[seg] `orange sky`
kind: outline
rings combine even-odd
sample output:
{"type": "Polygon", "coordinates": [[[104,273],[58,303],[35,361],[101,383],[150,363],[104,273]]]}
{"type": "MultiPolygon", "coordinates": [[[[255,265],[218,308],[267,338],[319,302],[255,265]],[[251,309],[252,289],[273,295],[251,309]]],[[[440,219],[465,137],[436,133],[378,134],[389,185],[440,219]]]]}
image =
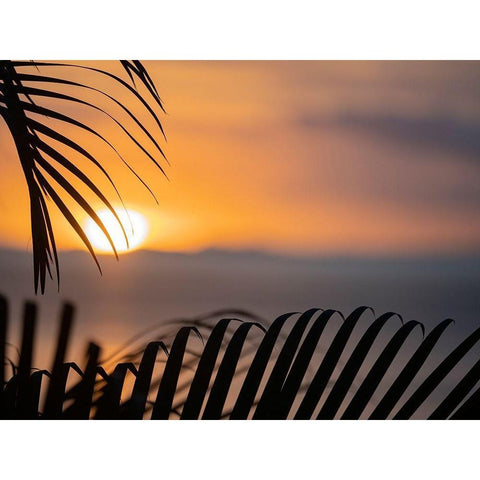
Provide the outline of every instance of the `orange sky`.
{"type": "MultiPolygon", "coordinates": [[[[148,182],[159,198],[159,207],[116,157],[83,133],[76,136],[97,152],[118,186],[127,206],[146,215],[151,228],[143,248],[165,250],[197,250],[210,247],[259,249],[298,254],[367,254],[456,253],[477,251],[480,238],[479,206],[480,198],[480,95],[479,91],[480,65],[474,62],[149,62],[145,63],[166,105],[168,116],[162,117],[169,143],[162,142],[172,166],[167,168],[169,183],[107,119],[80,106],[64,104],[61,110],[85,122],[117,141],[124,156],[148,182]]],[[[27,193],[23,175],[8,132],[0,119],[0,206],[2,214],[0,245],[22,249],[31,248],[27,193]]],[[[83,248],[75,233],[51,205],[58,246],[63,249],[83,248]]],[[[107,83],[78,70],[72,78],[109,88],[107,83]]],[[[123,73],[113,62],[92,62],[96,65],[123,73]]],[[[116,88],[108,92],[129,101],[122,91],[116,88]]],[[[61,103],[42,101],[42,105],[59,107],[61,103]]],[[[91,168],[91,178],[101,180],[91,168]]],[[[94,93],[84,98],[98,100],[94,93]]]]}

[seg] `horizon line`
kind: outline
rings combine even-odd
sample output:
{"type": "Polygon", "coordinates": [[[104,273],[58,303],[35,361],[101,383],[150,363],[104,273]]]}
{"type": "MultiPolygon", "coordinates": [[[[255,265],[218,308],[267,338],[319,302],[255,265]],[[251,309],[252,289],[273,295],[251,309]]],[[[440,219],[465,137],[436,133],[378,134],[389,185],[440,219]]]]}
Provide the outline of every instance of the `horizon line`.
{"type": "MultiPolygon", "coordinates": [[[[126,257],[134,255],[143,254],[178,255],[185,256],[195,256],[212,253],[232,255],[246,255],[301,260],[407,260],[464,259],[480,259],[480,251],[432,252],[400,252],[400,251],[388,253],[384,252],[375,253],[371,252],[338,252],[315,253],[307,252],[303,253],[297,252],[284,252],[273,250],[254,248],[229,248],[212,246],[196,250],[171,250],[149,249],[138,248],[131,251],[121,252],[120,257],[126,257]]],[[[30,255],[32,251],[28,248],[23,249],[11,246],[0,246],[0,252],[13,252],[30,255]]],[[[77,253],[89,255],[89,252],[80,248],[71,248],[69,249],[59,249],[59,253],[64,254],[77,254],[77,253]]],[[[105,252],[94,252],[98,257],[115,259],[113,253],[105,252]]]]}

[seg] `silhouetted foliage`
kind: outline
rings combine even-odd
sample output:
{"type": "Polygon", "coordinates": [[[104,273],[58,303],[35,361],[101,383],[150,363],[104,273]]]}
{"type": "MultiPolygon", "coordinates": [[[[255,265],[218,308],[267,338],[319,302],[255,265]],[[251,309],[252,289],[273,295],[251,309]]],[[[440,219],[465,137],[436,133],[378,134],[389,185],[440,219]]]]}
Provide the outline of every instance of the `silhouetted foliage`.
{"type": "MultiPolygon", "coordinates": [[[[366,316],[374,313],[367,307],[359,307],[346,317],[336,310],[311,309],[302,314],[290,313],[280,316],[266,330],[262,325],[264,321],[245,311],[220,311],[192,319],[180,319],[160,323],[134,337],[108,357],[102,358],[100,346],[88,345],[84,368],[65,360],[74,309],[68,303],[63,308],[56,350],[51,370],[34,370],[31,366],[36,328],[36,307],[28,301],[24,309],[22,342],[18,362],[5,357],[2,370],[3,387],[0,392],[0,412],[3,419],[140,419],[144,418],[161,419],[250,419],[360,419],[413,419],[418,409],[427,402],[431,412],[427,417],[433,419],[480,419],[479,389],[480,361],[459,377],[450,391],[433,397],[439,385],[480,341],[480,327],[446,355],[431,358],[431,353],[452,320],[444,320],[414,346],[413,353],[403,351],[398,366],[393,363],[413,332],[424,333],[423,325],[415,321],[404,322],[399,315],[389,312],[374,319],[361,334],[353,333],[366,316]],[[144,349],[134,346],[147,336],[156,336],[144,349]],[[334,324],[340,327],[329,335],[326,330],[334,324]],[[385,337],[383,343],[378,341],[381,334],[385,337]],[[9,379],[6,371],[14,370],[9,379]],[[434,365],[425,368],[429,360],[434,365]]],[[[8,306],[6,300],[0,296],[0,351],[6,352],[8,306]]]]}
{"type": "Polygon", "coordinates": [[[28,187],[30,203],[35,293],[39,287],[43,294],[47,274],[52,278],[52,264],[56,273],[58,285],[60,281],[58,256],[47,200],[51,200],[71,225],[88,249],[101,272],[100,266],[90,242],[74,214],[62,198],[62,192],[89,215],[104,233],[116,255],[116,249],[108,231],[89,202],[81,192],[79,186],[83,186],[110,210],[122,228],[128,246],[128,240],[125,229],[108,199],[84,168],[76,165],[71,153],[77,154],[83,159],[95,166],[114,188],[119,200],[123,203],[119,193],[98,152],[89,152],[85,139],[89,135],[101,141],[121,160],[156,199],[154,194],[128,162],[123,158],[118,149],[118,134],[111,141],[95,128],[68,115],[68,105],[80,105],[105,115],[139,151],[153,162],[165,174],[158,157],[167,160],[156,138],[165,135],[156,110],[165,111],[155,86],[144,66],[138,61],[120,61],[128,81],[113,73],[86,65],[31,61],[0,61],[0,112],[13,138],[28,187]],[[130,98],[128,106],[107,91],[92,86],[88,82],[69,80],[56,75],[59,71],[67,74],[76,71],[96,74],[122,89],[130,98]],[[146,116],[152,119],[158,131],[148,129],[138,113],[134,113],[135,103],[141,108],[146,116]],[[68,136],[49,126],[48,119],[64,125],[75,127],[68,136]],[[103,108],[89,98],[93,92],[109,100],[110,107],[103,108]],[[61,101],[62,107],[57,109],[44,107],[37,101],[46,100],[61,101]],[[62,168],[76,180],[77,185],[72,184],[62,172],[62,168]],[[119,120],[111,107],[120,109],[125,117],[119,120]],[[74,88],[74,94],[62,93],[62,87],[74,88]],[[146,91],[146,95],[140,93],[139,85],[146,91]],[[135,126],[133,130],[125,119],[135,126]],[[62,153],[65,146],[69,153],[62,153]]]}

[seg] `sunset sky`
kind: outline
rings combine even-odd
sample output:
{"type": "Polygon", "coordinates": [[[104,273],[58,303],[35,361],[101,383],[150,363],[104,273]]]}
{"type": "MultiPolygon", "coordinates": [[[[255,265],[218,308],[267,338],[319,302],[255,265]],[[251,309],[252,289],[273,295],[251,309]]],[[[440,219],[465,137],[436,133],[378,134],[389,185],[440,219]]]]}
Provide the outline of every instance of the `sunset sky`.
{"type": "MultiPolygon", "coordinates": [[[[213,247],[236,249],[257,249],[301,255],[364,255],[457,254],[478,252],[480,237],[480,68],[479,62],[144,62],[156,84],[168,114],[162,118],[169,143],[161,142],[172,166],[166,166],[169,182],[119,132],[109,119],[84,107],[65,103],[62,110],[116,140],[124,156],[146,180],[159,199],[159,206],[113,154],[85,134],[76,134],[97,153],[117,185],[127,207],[146,216],[150,230],[141,248],[174,251],[193,251],[213,247]]],[[[19,161],[4,123],[0,127],[0,207],[2,212],[0,247],[31,249],[28,197],[19,161]]],[[[58,246],[62,249],[83,248],[80,239],[51,205],[58,246]]],[[[114,62],[92,62],[96,65],[125,75],[114,62]]],[[[113,85],[92,75],[87,77],[106,90],[113,85]]],[[[131,99],[116,87],[108,92],[121,97],[126,106],[131,99]]],[[[84,82],[86,73],[78,70],[68,78],[84,82]]],[[[102,181],[113,202],[115,193],[102,181]]],[[[102,102],[93,92],[84,97],[102,102]]],[[[58,107],[59,101],[41,104],[58,107]]],[[[91,178],[101,180],[92,168],[91,178]]]]}

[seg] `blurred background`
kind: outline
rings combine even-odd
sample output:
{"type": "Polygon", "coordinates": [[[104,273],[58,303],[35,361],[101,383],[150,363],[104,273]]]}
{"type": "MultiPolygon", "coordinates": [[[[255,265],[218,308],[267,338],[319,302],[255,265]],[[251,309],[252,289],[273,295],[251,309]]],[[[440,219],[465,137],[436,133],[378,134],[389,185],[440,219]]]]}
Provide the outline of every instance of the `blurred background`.
{"type": "MultiPolygon", "coordinates": [[[[39,336],[45,344],[53,343],[62,300],[70,300],[78,305],[72,359],[83,355],[86,340],[94,339],[111,349],[143,327],[179,316],[189,317],[223,307],[245,308],[270,320],[287,311],[301,311],[314,306],[340,309],[346,314],[359,305],[371,305],[379,314],[391,309],[431,326],[446,318],[454,318],[457,324],[448,331],[452,342],[478,326],[480,274],[480,62],[326,62],[170,62],[144,62],[165,104],[167,115],[162,118],[169,143],[163,144],[171,166],[164,167],[170,182],[123,138],[111,120],[80,105],[64,104],[61,110],[120,142],[120,150],[156,193],[159,206],[116,157],[93,138],[82,139],[98,154],[117,185],[128,208],[144,216],[148,232],[135,251],[122,254],[118,263],[109,253],[101,255],[102,277],[68,223],[51,207],[60,255],[61,282],[60,293],[51,281],[44,296],[35,297],[40,306],[39,336]]],[[[0,122],[0,291],[11,299],[11,341],[18,344],[18,326],[23,300],[34,298],[28,196],[22,173],[8,130],[0,122]]],[[[103,78],[78,70],[72,80],[97,82],[98,87],[109,88],[103,78]]],[[[114,62],[88,62],[126,76],[114,62]]],[[[115,199],[113,190],[92,170],[91,176],[115,199]]],[[[50,349],[36,349],[38,367],[51,362],[41,354],[50,349]]],[[[90,92],[97,103],[108,101],[90,92]]]]}

